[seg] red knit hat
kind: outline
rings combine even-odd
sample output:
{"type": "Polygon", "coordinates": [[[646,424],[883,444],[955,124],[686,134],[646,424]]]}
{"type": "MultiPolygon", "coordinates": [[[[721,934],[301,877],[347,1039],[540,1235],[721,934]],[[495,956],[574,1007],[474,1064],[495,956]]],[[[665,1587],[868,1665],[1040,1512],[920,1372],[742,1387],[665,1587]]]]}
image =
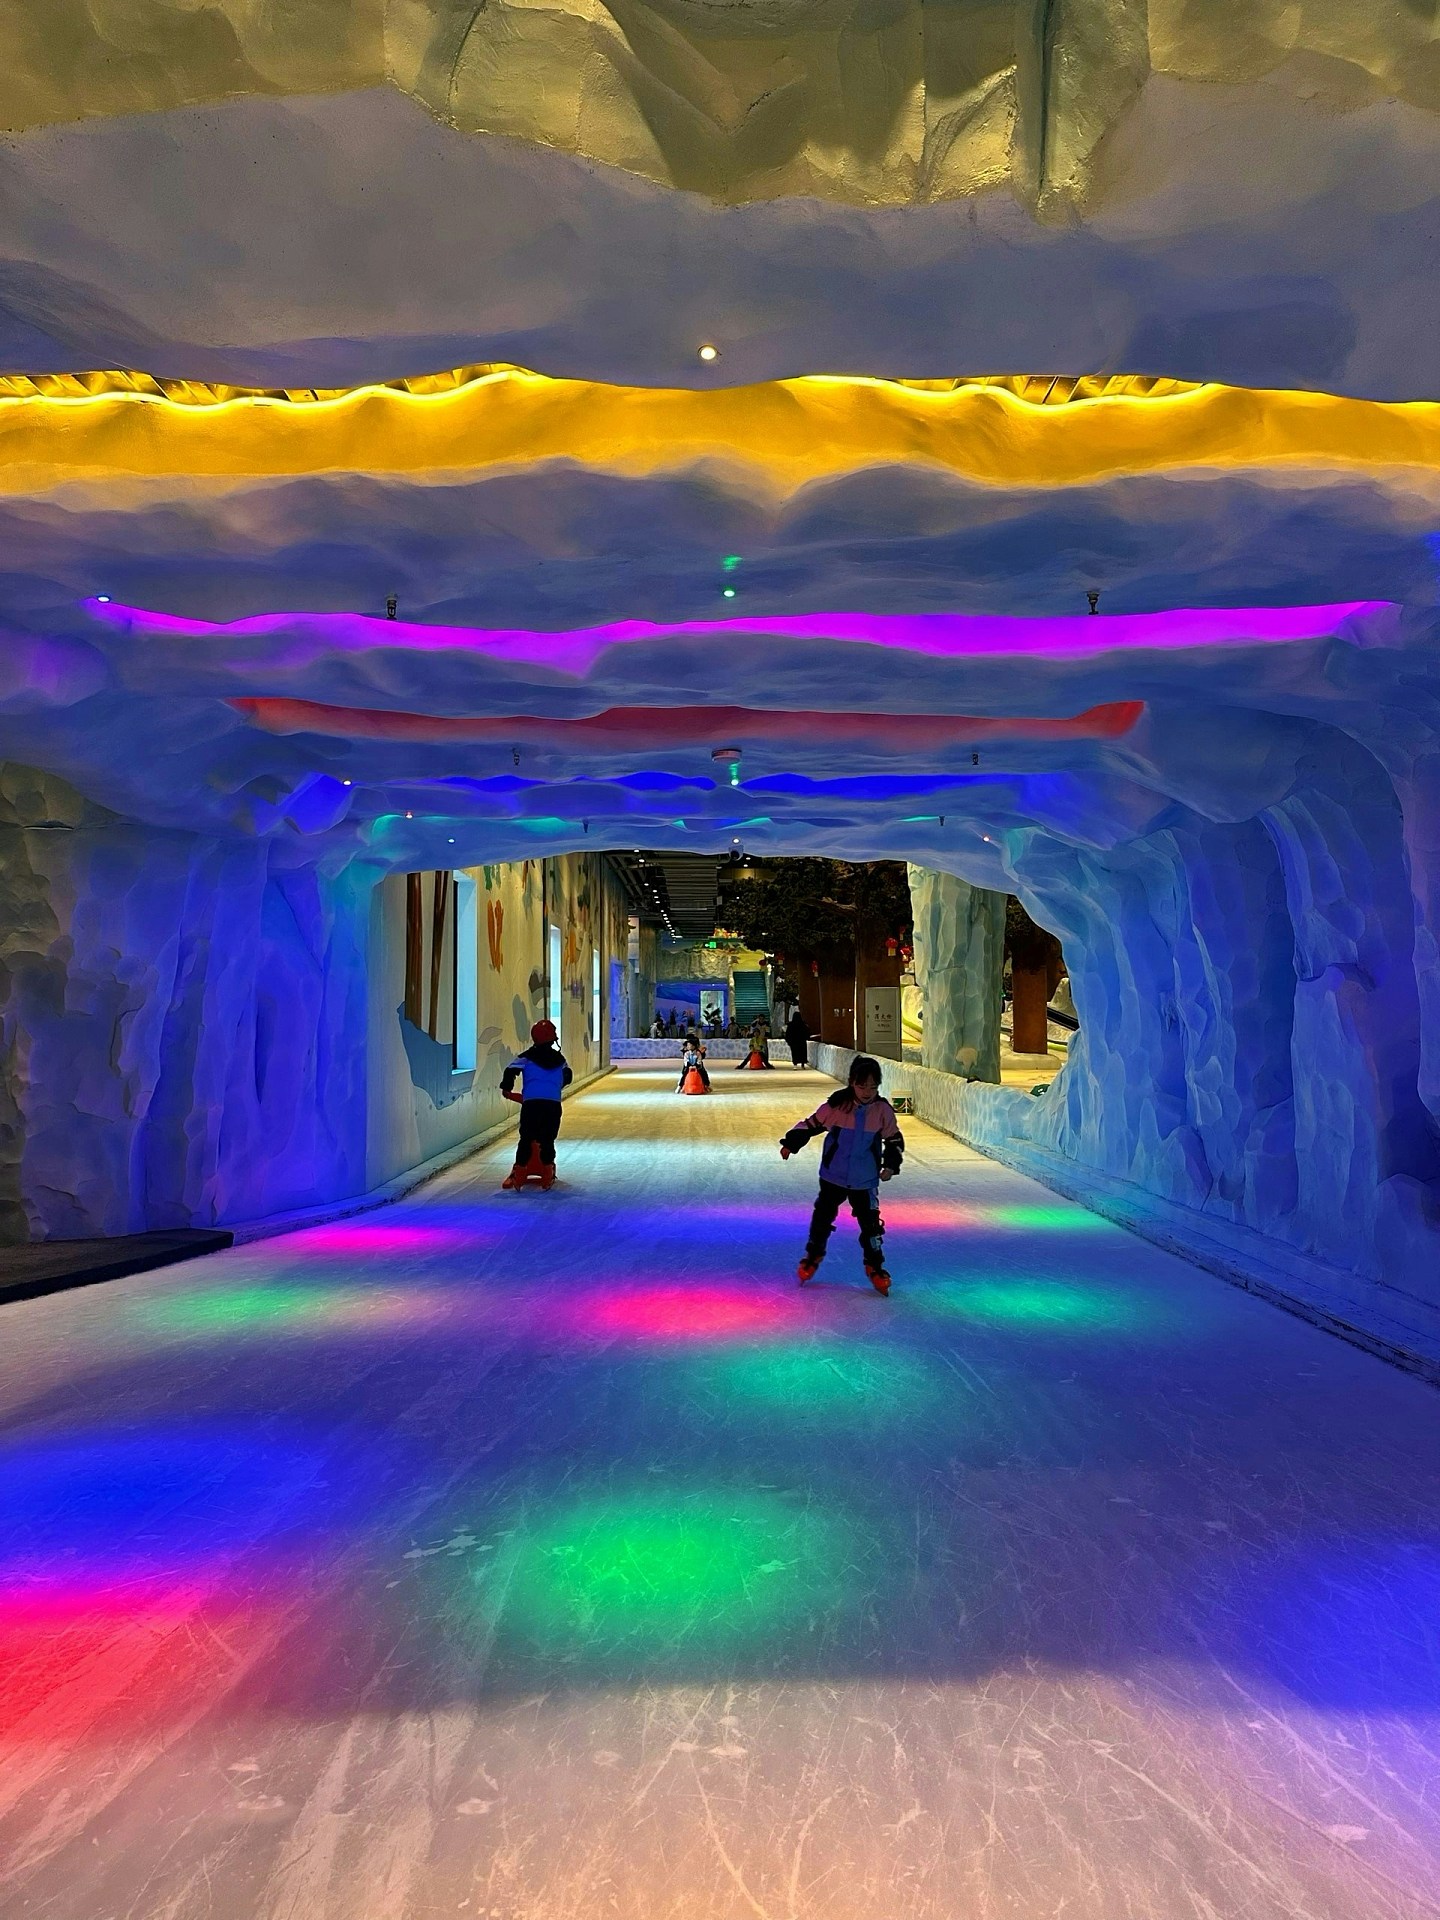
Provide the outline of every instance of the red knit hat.
{"type": "Polygon", "coordinates": [[[537,1044],[557,1044],[557,1033],[554,1024],[548,1019],[544,1019],[532,1025],[531,1034],[532,1041],[537,1044]]]}

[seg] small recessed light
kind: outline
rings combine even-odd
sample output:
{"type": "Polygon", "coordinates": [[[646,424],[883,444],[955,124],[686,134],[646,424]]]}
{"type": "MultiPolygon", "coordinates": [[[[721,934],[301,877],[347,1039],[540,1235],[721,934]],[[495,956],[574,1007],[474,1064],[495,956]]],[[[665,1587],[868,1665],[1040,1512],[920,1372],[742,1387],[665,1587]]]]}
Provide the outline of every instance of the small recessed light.
{"type": "Polygon", "coordinates": [[[405,819],[413,819],[413,812],[408,810],[405,814],[405,819]]]}
{"type": "Polygon", "coordinates": [[[703,343],[698,350],[698,355],[702,362],[711,363],[719,357],[719,349],[711,343],[703,343]]]}
{"type": "Polygon", "coordinates": [[[454,836],[447,839],[447,844],[455,844],[454,836]]]}
{"type": "Polygon", "coordinates": [[[722,590],[722,596],[728,599],[732,599],[736,597],[736,590],[731,587],[727,587],[722,590]]]}
{"type": "Polygon", "coordinates": [[[346,778],[342,780],[342,785],[347,788],[351,787],[354,782],[350,779],[346,778]]]}
{"type": "Polygon", "coordinates": [[[100,594],[96,596],[97,603],[102,604],[110,604],[112,598],[107,594],[100,594]]]}

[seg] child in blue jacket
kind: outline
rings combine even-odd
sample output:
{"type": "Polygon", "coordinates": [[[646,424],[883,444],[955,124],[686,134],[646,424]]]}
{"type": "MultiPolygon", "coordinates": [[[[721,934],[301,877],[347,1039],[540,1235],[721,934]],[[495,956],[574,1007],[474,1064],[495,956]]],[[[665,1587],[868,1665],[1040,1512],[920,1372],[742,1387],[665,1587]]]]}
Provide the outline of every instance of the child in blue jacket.
{"type": "Polygon", "coordinates": [[[502,1075],[501,1089],[505,1098],[519,1102],[521,1107],[515,1165],[502,1184],[505,1189],[522,1189],[529,1174],[537,1170],[531,1159],[538,1156],[540,1184],[545,1190],[553,1186],[555,1175],[555,1143],[562,1120],[562,1089],[574,1079],[572,1071],[558,1047],[555,1026],[547,1018],[531,1027],[532,1045],[509,1062],[502,1075]],[[518,1077],[522,1082],[522,1093],[513,1091],[518,1077]]]}
{"type": "Polygon", "coordinates": [[[877,1292],[888,1295],[891,1279],[884,1266],[883,1239],[884,1228],[878,1205],[878,1184],[897,1175],[903,1162],[904,1142],[893,1107],[879,1095],[881,1068],[877,1060],[860,1054],[851,1063],[847,1087],[831,1095],[814,1113],[787,1132],[780,1143],[781,1157],[786,1160],[818,1132],[826,1135],[821,1157],[819,1193],[814,1206],[806,1248],[798,1267],[798,1281],[803,1285],[817,1272],[842,1203],[847,1200],[857,1224],[866,1274],[877,1292]]]}

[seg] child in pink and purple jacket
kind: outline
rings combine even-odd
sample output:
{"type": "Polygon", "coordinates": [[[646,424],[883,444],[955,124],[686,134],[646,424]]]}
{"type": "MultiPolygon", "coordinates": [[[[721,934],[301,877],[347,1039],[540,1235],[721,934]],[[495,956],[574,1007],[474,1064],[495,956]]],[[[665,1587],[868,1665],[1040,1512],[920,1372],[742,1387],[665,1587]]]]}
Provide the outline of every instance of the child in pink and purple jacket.
{"type": "Polygon", "coordinates": [[[883,1257],[883,1224],[878,1205],[878,1186],[900,1172],[905,1146],[893,1107],[879,1095],[881,1068],[877,1060],[860,1054],[851,1063],[847,1086],[833,1094],[811,1115],[786,1133],[780,1143],[781,1157],[787,1159],[815,1135],[823,1132],[819,1192],[814,1206],[806,1248],[798,1267],[798,1279],[803,1286],[818,1270],[841,1205],[847,1200],[858,1226],[865,1271],[877,1292],[888,1295],[890,1280],[883,1257]]]}

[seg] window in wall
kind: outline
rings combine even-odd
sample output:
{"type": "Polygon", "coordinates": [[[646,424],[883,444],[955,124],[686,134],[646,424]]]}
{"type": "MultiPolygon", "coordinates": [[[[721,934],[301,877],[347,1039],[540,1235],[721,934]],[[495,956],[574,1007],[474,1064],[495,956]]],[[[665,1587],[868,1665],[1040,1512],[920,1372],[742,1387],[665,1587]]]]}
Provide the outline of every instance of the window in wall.
{"type": "Polygon", "coordinates": [[[405,1018],[431,1038],[449,1045],[453,1039],[454,987],[454,876],[447,870],[406,875],[405,1018]]]}
{"type": "Polygon", "coordinates": [[[423,873],[413,872],[406,875],[406,927],[404,1013],[407,1021],[419,1029],[424,1025],[423,961],[424,955],[424,890],[426,877],[423,873]]]}
{"type": "Polygon", "coordinates": [[[478,914],[476,881],[469,873],[457,872],[450,876],[454,899],[453,1070],[458,1073],[474,1071],[477,1062],[478,990],[478,914]]]}
{"type": "Polygon", "coordinates": [[[562,1035],[563,1003],[562,933],[559,925],[552,921],[549,927],[548,943],[549,949],[548,1016],[557,1029],[557,1035],[562,1035]]]}
{"type": "Polygon", "coordinates": [[[404,1019],[451,1053],[454,1071],[472,1071],[476,1064],[478,977],[478,912],[475,881],[466,872],[438,871],[406,874],[406,905],[404,1019]]]}

